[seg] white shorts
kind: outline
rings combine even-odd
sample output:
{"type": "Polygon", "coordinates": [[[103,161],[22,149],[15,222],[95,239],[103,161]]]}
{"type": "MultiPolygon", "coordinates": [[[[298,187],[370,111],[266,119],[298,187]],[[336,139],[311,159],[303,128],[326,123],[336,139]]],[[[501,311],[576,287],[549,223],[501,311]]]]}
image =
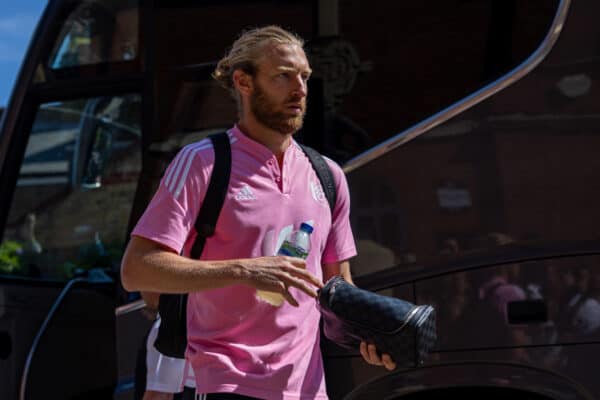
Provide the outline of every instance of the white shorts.
{"type": "Polygon", "coordinates": [[[178,393],[182,391],[184,386],[190,387],[194,388],[196,386],[193,372],[189,363],[184,359],[169,357],[162,354],[156,349],[154,345],[158,332],[160,324],[160,318],[157,318],[148,335],[147,344],[146,365],[147,369],[146,384],[146,390],[149,390],[166,393],[178,393]]]}

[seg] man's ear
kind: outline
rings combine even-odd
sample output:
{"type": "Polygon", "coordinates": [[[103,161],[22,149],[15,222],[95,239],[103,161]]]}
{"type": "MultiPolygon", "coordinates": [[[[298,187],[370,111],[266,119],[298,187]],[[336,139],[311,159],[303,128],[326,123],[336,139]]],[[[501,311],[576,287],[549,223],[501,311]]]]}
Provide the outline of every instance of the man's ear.
{"type": "Polygon", "coordinates": [[[239,93],[243,95],[250,95],[253,89],[253,81],[251,76],[245,72],[239,69],[237,69],[233,74],[232,78],[234,86],[239,93]]]}

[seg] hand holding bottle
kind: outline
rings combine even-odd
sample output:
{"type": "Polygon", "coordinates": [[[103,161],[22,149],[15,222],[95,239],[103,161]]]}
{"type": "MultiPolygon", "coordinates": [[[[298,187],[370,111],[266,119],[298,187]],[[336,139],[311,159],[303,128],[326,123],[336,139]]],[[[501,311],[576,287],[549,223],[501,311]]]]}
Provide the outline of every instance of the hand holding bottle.
{"type": "MultiPolygon", "coordinates": [[[[299,230],[292,232],[283,242],[277,254],[278,255],[294,257],[305,259],[307,258],[310,250],[310,235],[313,231],[313,227],[306,223],[302,223],[299,230]]],[[[261,290],[257,290],[257,298],[277,307],[281,306],[284,301],[284,296],[279,293],[261,290]]]]}

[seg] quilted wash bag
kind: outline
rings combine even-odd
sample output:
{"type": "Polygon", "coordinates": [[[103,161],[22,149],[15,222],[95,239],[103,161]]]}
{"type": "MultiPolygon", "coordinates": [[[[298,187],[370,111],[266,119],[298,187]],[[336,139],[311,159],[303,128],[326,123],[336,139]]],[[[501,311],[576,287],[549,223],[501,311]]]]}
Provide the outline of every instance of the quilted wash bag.
{"type": "Polygon", "coordinates": [[[323,320],[324,335],[339,346],[357,350],[361,341],[375,344],[379,353],[388,353],[399,367],[413,367],[421,364],[436,341],[435,309],[428,305],[415,305],[403,300],[373,293],[356,287],[348,283],[340,276],[335,276],[329,280],[319,292],[318,301],[323,320]]]}

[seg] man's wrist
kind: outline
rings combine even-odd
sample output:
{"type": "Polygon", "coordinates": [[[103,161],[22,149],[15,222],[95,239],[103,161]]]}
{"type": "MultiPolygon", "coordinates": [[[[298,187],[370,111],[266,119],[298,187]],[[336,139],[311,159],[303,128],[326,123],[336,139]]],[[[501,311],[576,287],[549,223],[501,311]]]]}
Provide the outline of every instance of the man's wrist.
{"type": "Polygon", "coordinates": [[[222,287],[239,284],[245,284],[249,278],[247,260],[239,259],[235,259],[236,260],[218,261],[209,267],[211,271],[210,274],[216,282],[220,282],[216,285],[222,287]]]}

